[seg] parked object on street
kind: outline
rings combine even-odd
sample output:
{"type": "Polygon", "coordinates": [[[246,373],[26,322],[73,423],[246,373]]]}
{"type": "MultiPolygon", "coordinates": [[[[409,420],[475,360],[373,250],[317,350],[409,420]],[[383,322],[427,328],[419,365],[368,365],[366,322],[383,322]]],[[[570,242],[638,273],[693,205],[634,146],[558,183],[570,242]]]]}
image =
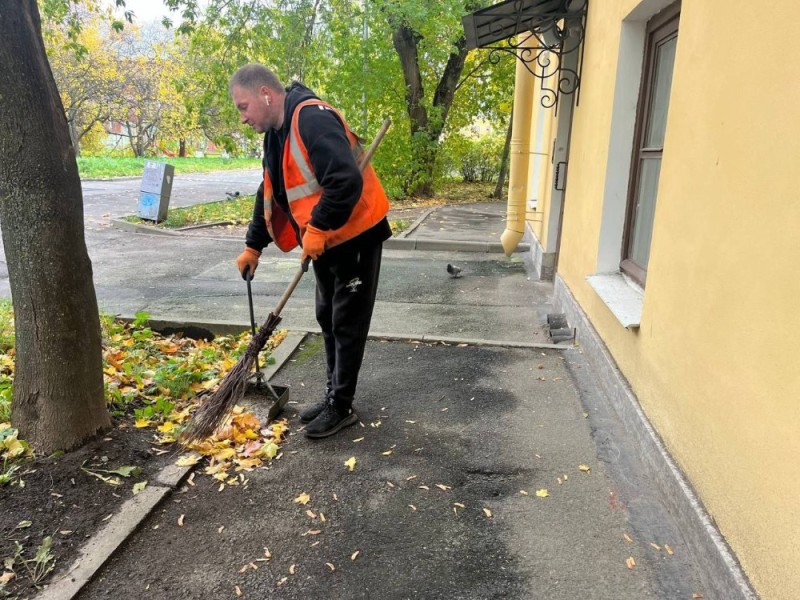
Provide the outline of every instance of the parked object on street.
{"type": "Polygon", "coordinates": [[[174,178],[174,166],[156,161],[146,161],[140,189],[138,216],[143,219],[153,220],[157,223],[166,219],[168,211],[168,207],[174,178]]]}

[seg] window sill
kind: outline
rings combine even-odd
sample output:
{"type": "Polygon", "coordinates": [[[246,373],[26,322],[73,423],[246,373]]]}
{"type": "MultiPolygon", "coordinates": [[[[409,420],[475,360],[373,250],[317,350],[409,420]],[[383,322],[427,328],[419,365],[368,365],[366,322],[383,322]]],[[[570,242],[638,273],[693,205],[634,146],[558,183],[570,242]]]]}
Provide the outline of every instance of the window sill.
{"type": "Polygon", "coordinates": [[[643,290],[628,278],[618,272],[597,274],[587,276],[587,281],[622,325],[628,329],[635,329],[639,327],[641,319],[643,304],[643,290]]]}

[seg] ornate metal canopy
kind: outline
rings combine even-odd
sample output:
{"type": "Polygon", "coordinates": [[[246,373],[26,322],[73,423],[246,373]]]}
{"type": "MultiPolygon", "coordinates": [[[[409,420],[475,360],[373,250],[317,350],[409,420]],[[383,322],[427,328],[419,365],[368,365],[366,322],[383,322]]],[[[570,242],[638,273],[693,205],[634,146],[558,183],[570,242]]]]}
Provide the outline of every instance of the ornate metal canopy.
{"type": "Polygon", "coordinates": [[[574,95],[577,103],[579,93],[588,0],[508,0],[462,17],[468,49],[480,48],[490,50],[489,60],[494,63],[498,62],[503,53],[510,53],[523,63],[530,73],[540,80],[542,93],[541,103],[545,108],[557,107],[561,95],[574,95]],[[522,33],[515,43],[511,38],[522,33]]]}

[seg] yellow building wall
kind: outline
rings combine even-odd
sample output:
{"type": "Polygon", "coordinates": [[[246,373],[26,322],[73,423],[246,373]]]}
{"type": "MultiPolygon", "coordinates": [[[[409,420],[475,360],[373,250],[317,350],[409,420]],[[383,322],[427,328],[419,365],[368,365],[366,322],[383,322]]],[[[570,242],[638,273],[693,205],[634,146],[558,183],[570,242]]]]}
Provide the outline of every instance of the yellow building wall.
{"type": "Polygon", "coordinates": [[[625,330],[585,280],[596,271],[621,23],[639,0],[605,0],[590,4],[580,104],[575,113],[558,272],[597,329],[668,448],[690,480],[764,600],[796,600],[800,594],[800,365],[795,350],[800,334],[800,125],[800,14],[794,1],[776,0],[764,18],[756,17],[748,0],[683,0],[678,43],[641,328],[625,330]]]}

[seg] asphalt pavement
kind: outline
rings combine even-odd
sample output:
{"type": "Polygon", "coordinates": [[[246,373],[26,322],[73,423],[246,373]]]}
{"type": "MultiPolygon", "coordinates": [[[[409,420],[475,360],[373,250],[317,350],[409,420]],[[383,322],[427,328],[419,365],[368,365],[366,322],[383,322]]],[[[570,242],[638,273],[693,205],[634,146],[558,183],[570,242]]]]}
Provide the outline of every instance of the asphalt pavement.
{"type": "MultiPolygon", "coordinates": [[[[78,597],[88,599],[115,597],[197,599],[228,597],[265,598],[465,598],[628,599],[714,597],[713,590],[702,589],[692,550],[657,494],[633,442],[594,385],[596,377],[576,346],[551,347],[545,328],[553,284],[536,280],[522,256],[485,251],[504,228],[503,204],[439,207],[414,224],[409,244],[389,243],[384,253],[380,287],[356,403],[361,422],[331,438],[312,442],[302,436],[297,407],[321,397],[324,361],[313,315],[313,275],[307,274],[285,308],[282,325],[296,332],[312,332],[272,380],[290,386],[292,404],[287,411],[291,432],[279,461],[249,474],[249,486],[218,492],[215,480],[197,476],[194,487],[181,486],[153,512],[78,597]],[[462,268],[462,277],[452,279],[445,268],[448,262],[462,268]],[[312,498],[303,508],[293,500],[304,491],[312,498]],[[351,473],[343,463],[354,455],[358,463],[351,473]],[[176,527],[178,514],[186,514],[184,527],[176,527]],[[271,560],[256,562],[268,547],[271,560]]],[[[177,325],[195,323],[217,330],[242,330],[248,327],[246,291],[234,265],[243,240],[218,234],[157,236],[113,228],[111,217],[128,212],[98,188],[87,212],[87,240],[99,303],[105,311],[128,317],[145,310],[154,319],[177,325]]],[[[299,254],[267,251],[254,280],[258,321],[266,317],[299,265],[299,254]]],[[[196,201],[209,200],[207,180],[187,193],[196,201]]],[[[0,278],[0,295],[8,295],[7,279],[0,278]]]]}

